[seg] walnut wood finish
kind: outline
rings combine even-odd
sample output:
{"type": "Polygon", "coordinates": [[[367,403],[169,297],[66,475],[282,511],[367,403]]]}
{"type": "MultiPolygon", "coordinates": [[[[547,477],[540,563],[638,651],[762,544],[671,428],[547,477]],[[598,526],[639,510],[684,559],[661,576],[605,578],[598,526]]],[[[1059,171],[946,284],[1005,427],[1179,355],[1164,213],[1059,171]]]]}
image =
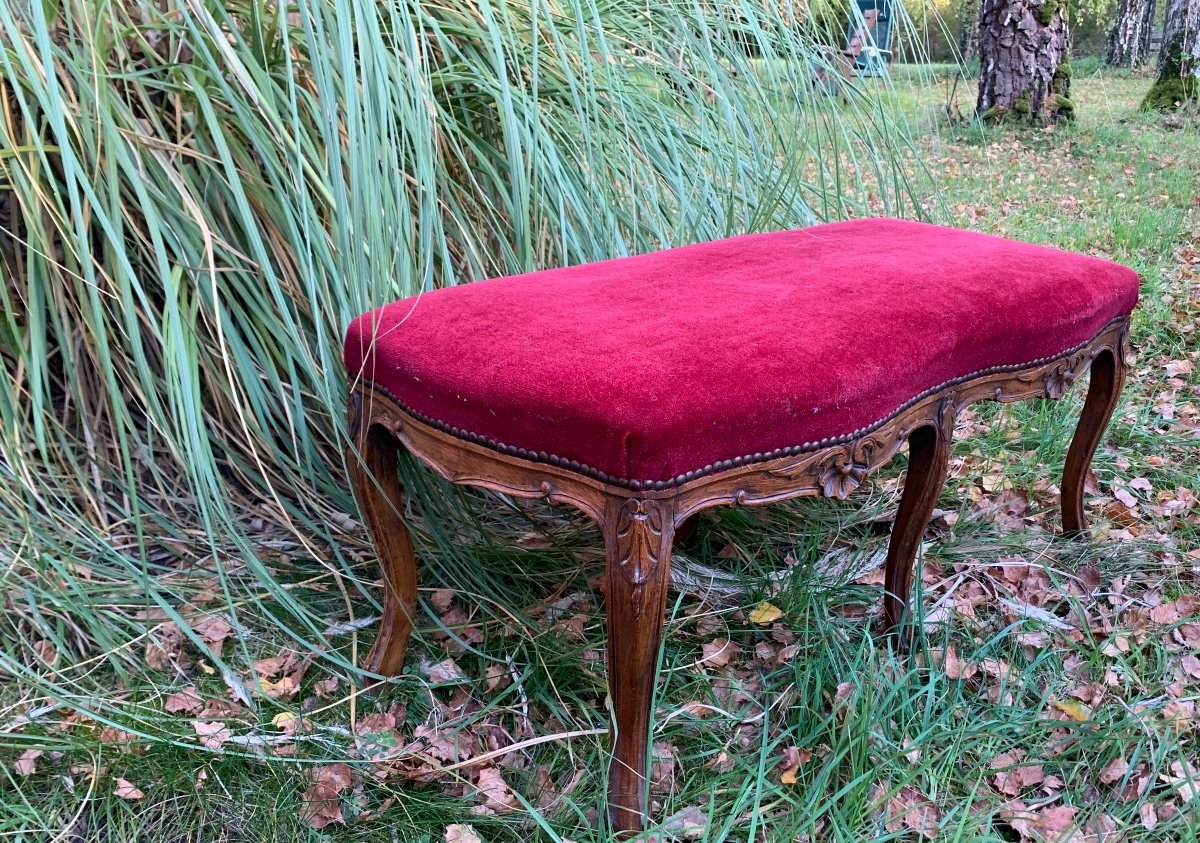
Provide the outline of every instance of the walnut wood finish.
{"type": "Polygon", "coordinates": [[[378,553],[383,570],[386,593],[384,612],[375,642],[364,663],[364,670],[383,675],[395,675],[401,671],[416,607],[417,581],[414,549],[410,534],[403,519],[403,492],[398,478],[397,463],[401,442],[383,426],[369,423],[374,414],[373,395],[355,390],[349,400],[349,426],[352,439],[352,451],[347,457],[351,483],[362,515],[378,553]],[[364,401],[371,402],[364,412],[364,401]]]}
{"type": "Polygon", "coordinates": [[[672,544],[676,531],[687,533],[699,511],[718,505],[758,505],[803,496],[845,497],[909,441],[910,465],[888,553],[886,572],[885,622],[895,631],[905,618],[913,575],[913,562],[946,474],[947,454],[957,409],[982,399],[1006,402],[1039,397],[1060,398],[1089,365],[1092,377],[1085,408],[1068,455],[1063,486],[1064,524],[1069,534],[1083,531],[1082,480],[1119,396],[1125,368],[1124,348],[1128,319],[1111,321],[1090,343],[1057,357],[1025,367],[978,373],[927,392],[875,426],[842,441],[816,444],[796,454],[771,459],[758,455],[727,461],[688,481],[665,488],[631,489],[557,464],[519,457],[458,436],[416,417],[383,392],[361,383],[350,394],[350,425],[355,445],[348,461],[355,494],[377,548],[387,584],[383,622],[365,668],[384,675],[400,672],[416,600],[416,573],[411,540],[402,520],[403,494],[396,476],[396,451],[402,445],[446,479],[519,497],[543,498],[577,507],[599,522],[605,542],[610,693],[614,720],[609,795],[609,824],[615,833],[640,830],[648,814],[646,778],[656,663],[661,642],[672,544]]]}
{"type": "Polygon", "coordinates": [[[1064,534],[1076,536],[1083,535],[1086,528],[1084,509],[1084,487],[1089,466],[1103,434],[1116,407],[1125,380],[1126,368],[1123,356],[1123,347],[1104,349],[1091,362],[1089,385],[1083,411],[1067,454],[1061,491],[1061,506],[1064,534]]]}
{"type": "Polygon", "coordinates": [[[648,814],[647,772],[649,761],[650,724],[669,579],[669,567],[675,524],[672,500],[608,497],[602,530],[605,538],[609,689],[614,718],[613,750],[609,771],[609,821],[615,831],[639,830],[648,814]]]}
{"type": "Polygon", "coordinates": [[[885,566],[884,623],[890,633],[898,636],[898,642],[905,651],[908,646],[908,637],[899,635],[908,607],[908,599],[911,594],[915,560],[933,509],[946,477],[949,453],[950,435],[953,429],[953,406],[951,401],[943,401],[936,423],[917,428],[909,436],[909,460],[902,497],[892,531],[885,566]]]}

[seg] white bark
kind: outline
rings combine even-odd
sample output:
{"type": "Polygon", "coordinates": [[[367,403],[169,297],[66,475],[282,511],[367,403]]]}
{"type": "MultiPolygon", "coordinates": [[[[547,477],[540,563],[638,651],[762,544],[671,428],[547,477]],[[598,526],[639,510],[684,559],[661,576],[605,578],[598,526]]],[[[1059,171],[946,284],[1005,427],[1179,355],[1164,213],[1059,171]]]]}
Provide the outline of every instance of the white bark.
{"type": "Polygon", "coordinates": [[[1156,0],[1118,0],[1116,18],[1114,25],[1108,36],[1106,61],[1109,65],[1136,68],[1146,64],[1150,59],[1150,42],[1156,8],[1156,0]]]}

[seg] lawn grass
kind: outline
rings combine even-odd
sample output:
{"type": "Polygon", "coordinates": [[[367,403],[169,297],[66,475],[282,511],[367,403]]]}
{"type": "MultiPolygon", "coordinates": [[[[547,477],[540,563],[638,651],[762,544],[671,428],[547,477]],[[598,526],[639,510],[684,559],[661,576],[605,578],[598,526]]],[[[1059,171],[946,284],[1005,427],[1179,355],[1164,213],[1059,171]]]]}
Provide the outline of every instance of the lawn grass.
{"type": "MultiPolygon", "coordinates": [[[[673,597],[656,708],[655,834],[711,841],[1036,840],[1195,840],[1200,805],[1195,774],[1200,664],[1188,660],[1200,643],[1186,596],[1200,591],[1200,433],[1200,342],[1200,153],[1195,123],[1137,112],[1149,78],[1102,74],[1075,77],[1079,125],[1017,134],[942,122],[943,81],[917,88],[899,73],[895,106],[912,125],[939,126],[920,141],[941,189],[925,206],[940,221],[1113,258],[1139,270],[1145,283],[1133,330],[1133,368],[1122,406],[1096,460],[1090,544],[1055,538],[1057,481],[1083,390],[1058,403],[974,407],[960,416],[951,474],[926,545],[922,597],[926,631],[911,659],[896,655],[870,628],[881,597],[876,562],[897,502],[903,459],[843,503],[822,500],[706,514],[688,559],[739,573],[747,593],[732,605],[687,594],[673,597]],[[765,599],[781,611],[777,620],[756,625],[746,611],[765,599]],[[839,548],[854,576],[831,570],[829,553],[839,548]],[[769,593],[767,573],[788,572],[769,593]]],[[[483,841],[600,840],[595,818],[603,811],[606,716],[598,533],[572,513],[447,488],[406,464],[423,530],[426,621],[411,649],[406,675],[368,695],[354,693],[351,676],[320,660],[304,670],[298,693],[255,696],[253,708],[232,702],[221,674],[195,645],[143,637],[145,670],[116,673],[107,661],[52,668],[79,690],[71,705],[89,712],[98,674],[128,716],[118,724],[89,719],[12,681],[0,691],[0,836],[15,840],[323,840],[436,841],[474,833],[483,841]],[[511,744],[528,744],[482,765],[439,769],[511,744]],[[438,501],[451,496],[468,517],[454,524],[437,517],[438,501]],[[208,748],[198,745],[196,724],[227,723],[208,748]],[[208,710],[171,696],[193,685],[208,710]],[[345,819],[314,830],[311,815],[322,811],[345,819]],[[28,750],[41,751],[30,774],[14,762],[28,750]]],[[[278,575],[330,619],[329,645],[353,663],[372,632],[357,633],[337,572],[319,573],[280,556],[278,575]]],[[[273,606],[265,600],[252,623],[208,638],[261,659],[279,655],[290,640],[266,622],[273,606]]],[[[219,606],[220,582],[199,563],[190,571],[196,607],[219,606]]],[[[349,548],[355,576],[376,578],[369,546],[349,548]]],[[[147,606],[147,628],[166,617],[147,606]]],[[[957,92],[967,111],[971,90],[957,92]]]]}

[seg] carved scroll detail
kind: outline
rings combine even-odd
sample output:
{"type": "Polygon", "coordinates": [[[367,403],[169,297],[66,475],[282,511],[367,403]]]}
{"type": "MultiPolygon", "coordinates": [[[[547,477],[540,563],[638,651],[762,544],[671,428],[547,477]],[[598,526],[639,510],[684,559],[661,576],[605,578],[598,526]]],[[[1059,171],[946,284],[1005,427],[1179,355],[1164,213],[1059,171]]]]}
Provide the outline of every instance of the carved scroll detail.
{"type": "MultiPolygon", "coordinates": [[[[843,499],[860,486],[870,472],[887,460],[891,453],[885,443],[871,434],[862,438],[827,448],[821,451],[802,455],[768,469],[765,473],[771,477],[786,480],[799,488],[815,488],[825,496],[843,499]]],[[[741,502],[749,501],[749,496],[743,492],[741,502]]]]}

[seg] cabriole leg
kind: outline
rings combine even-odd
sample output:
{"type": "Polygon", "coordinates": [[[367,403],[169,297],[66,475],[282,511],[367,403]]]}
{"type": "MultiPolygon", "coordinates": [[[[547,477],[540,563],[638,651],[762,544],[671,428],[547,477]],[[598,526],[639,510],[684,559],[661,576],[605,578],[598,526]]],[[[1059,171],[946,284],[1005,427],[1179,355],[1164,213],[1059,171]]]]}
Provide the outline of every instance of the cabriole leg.
{"type": "Polygon", "coordinates": [[[362,406],[363,396],[356,391],[350,398],[350,430],[354,441],[347,458],[351,485],[361,513],[377,551],[385,582],[384,610],[376,640],[364,664],[364,670],[383,675],[395,675],[401,672],[416,607],[417,590],[415,556],[410,534],[403,520],[403,490],[399,481],[397,460],[401,444],[383,428],[370,424],[369,409],[362,406]]]}
{"type": "Polygon", "coordinates": [[[612,757],[609,770],[609,822],[611,831],[617,835],[641,831],[648,814],[647,774],[648,770],[650,726],[660,644],[662,639],[674,526],[672,502],[613,497],[607,503],[602,527],[606,549],[606,564],[609,691],[613,709],[612,757]]]}
{"type": "MultiPolygon", "coordinates": [[[[887,633],[899,636],[908,611],[917,552],[946,476],[949,450],[949,432],[953,424],[949,422],[941,426],[927,425],[912,432],[909,438],[909,463],[900,504],[890,540],[885,571],[884,621],[887,633]]],[[[907,641],[902,635],[898,640],[902,646],[907,646],[907,641]]]]}
{"type": "Polygon", "coordinates": [[[1066,458],[1061,495],[1062,518],[1064,534],[1068,536],[1082,536],[1086,529],[1086,519],[1084,511],[1084,487],[1089,466],[1117,404],[1125,376],[1125,366],[1119,363],[1111,350],[1104,350],[1091,363],[1089,385],[1084,407],[1066,458]]]}

